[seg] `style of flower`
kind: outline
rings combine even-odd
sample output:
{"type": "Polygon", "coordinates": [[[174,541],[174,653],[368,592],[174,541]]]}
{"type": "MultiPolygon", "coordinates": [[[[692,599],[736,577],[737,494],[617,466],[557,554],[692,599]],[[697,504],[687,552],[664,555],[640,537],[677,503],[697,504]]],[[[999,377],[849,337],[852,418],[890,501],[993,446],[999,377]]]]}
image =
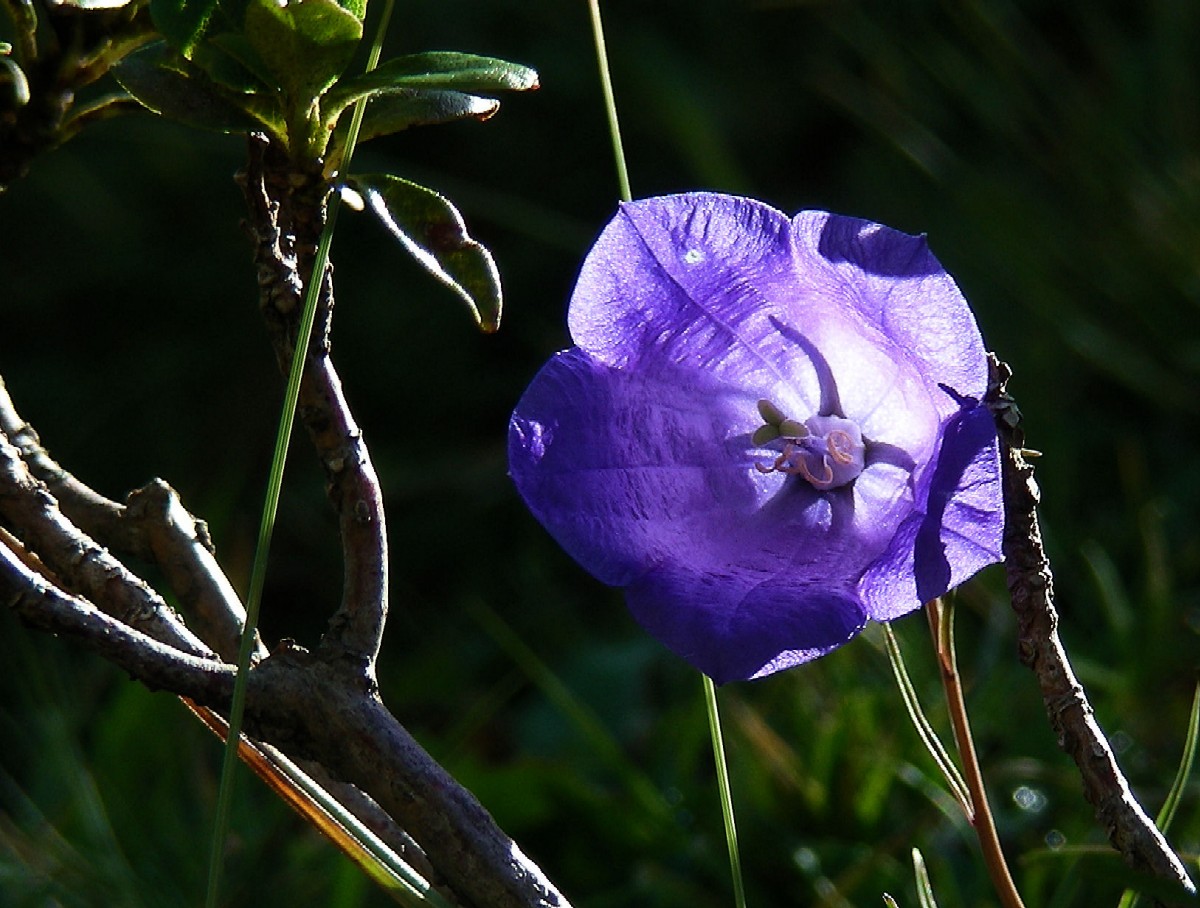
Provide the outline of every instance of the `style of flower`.
{"type": "Polygon", "coordinates": [[[553,357],[537,375],[514,410],[509,429],[510,475],[534,515],[579,563],[604,583],[624,588],[631,612],[649,632],[717,683],[763,676],[815,658],[851,640],[870,620],[887,621],[905,615],[999,559],[1003,523],[996,431],[983,399],[987,383],[987,358],[973,315],[954,281],[930,253],[924,240],[869,222],[811,210],[791,218],[755,200],[696,192],[623,204],[585,259],[567,317],[575,346],[553,357]]]}

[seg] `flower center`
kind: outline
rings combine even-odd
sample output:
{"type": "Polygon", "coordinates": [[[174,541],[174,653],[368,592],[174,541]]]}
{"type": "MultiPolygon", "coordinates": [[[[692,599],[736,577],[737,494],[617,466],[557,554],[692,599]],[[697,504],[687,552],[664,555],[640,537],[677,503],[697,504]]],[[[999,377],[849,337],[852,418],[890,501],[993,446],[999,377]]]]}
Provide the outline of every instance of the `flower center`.
{"type": "Polygon", "coordinates": [[[782,451],[771,464],[755,464],[761,473],[778,472],[801,476],[815,488],[822,491],[848,485],[863,471],[865,447],[859,427],[851,420],[834,416],[813,416],[802,423],[784,416],[780,410],[768,401],[762,400],[757,407],[765,422],[754,434],[752,440],[758,446],[777,440],[782,442],[782,451]]]}

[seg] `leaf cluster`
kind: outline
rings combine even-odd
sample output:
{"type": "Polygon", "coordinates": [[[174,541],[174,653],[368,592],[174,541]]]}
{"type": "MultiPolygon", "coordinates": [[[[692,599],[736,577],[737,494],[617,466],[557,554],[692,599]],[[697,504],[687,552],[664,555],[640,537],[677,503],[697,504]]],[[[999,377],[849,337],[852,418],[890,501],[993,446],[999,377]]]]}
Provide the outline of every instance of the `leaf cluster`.
{"type": "Polygon", "coordinates": [[[349,76],[347,70],[363,40],[366,0],[150,0],[150,14],[162,37],[121,62],[114,72],[127,91],[152,111],[194,126],[225,132],[262,132],[297,160],[325,159],[327,172],[335,171],[345,150],[350,110],[359,99],[369,101],[359,140],[395,133],[413,126],[439,124],[467,118],[486,119],[498,110],[498,101],[476,93],[537,88],[537,72],[527,67],[497,59],[453,52],[429,52],[400,56],[363,75],[349,76]]]}

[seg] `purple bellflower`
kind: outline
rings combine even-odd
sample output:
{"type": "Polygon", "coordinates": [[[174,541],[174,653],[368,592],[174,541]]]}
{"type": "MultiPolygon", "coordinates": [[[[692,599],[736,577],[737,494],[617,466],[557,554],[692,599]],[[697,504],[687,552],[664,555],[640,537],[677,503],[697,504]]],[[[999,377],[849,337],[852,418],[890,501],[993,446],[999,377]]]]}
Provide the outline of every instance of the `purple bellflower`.
{"type": "Polygon", "coordinates": [[[929,252],[925,241],[870,222],[806,210],[792,219],[758,201],[699,192],[623,204],[583,263],[567,316],[574,345],[544,365],[517,405],[509,429],[510,474],[534,515],[579,563],[604,583],[624,588],[632,615],[652,634],[717,683],[763,676],[823,655],[852,639],[869,620],[886,621],[905,615],[999,559],[1003,525],[997,436],[983,399],[987,382],[986,354],[973,315],[953,280],[929,252]]]}

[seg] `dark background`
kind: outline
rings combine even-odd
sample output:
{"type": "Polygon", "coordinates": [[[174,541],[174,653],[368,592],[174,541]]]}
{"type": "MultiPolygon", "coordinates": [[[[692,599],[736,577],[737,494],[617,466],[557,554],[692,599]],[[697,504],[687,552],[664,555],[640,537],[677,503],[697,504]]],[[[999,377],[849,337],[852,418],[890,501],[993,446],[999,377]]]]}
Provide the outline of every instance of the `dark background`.
{"type": "MultiPolygon", "coordinates": [[[[789,212],[815,206],[923,233],[974,305],[987,344],[1010,364],[1037,464],[1067,646],[1138,793],[1153,814],[1177,770],[1196,673],[1200,619],[1200,267],[1200,7],[1188,0],[1147,3],[979,0],[964,2],[611,2],[605,8],[615,86],[635,196],[704,188],[753,195],[789,212]]],[[[462,304],[423,274],[369,218],[343,212],[336,239],[335,357],[386,489],[394,597],[380,668],[385,700],[579,906],[720,906],[732,903],[699,678],[634,625],[620,599],[574,566],[526,512],[505,475],[505,422],[522,389],[548,355],[566,345],[565,306],[580,258],[614,209],[617,189],[585,3],[401,2],[384,54],[453,48],[536,66],[542,90],[505,98],[494,120],[415,130],[364,145],[355,169],[393,171],[450,195],[497,259],[506,287],[505,325],[497,336],[477,335],[462,304]]],[[[162,475],[210,525],[224,566],[244,589],[282,390],[259,318],[240,195],[231,178],[245,156],[242,138],[199,133],[143,115],[104,123],[42,160],[0,200],[0,369],[21,412],[64,466],[111,497],[162,475]]],[[[33,634],[0,614],[0,906],[199,904],[219,761],[218,746],[170,696],[150,694],[71,645],[33,634]]],[[[922,849],[943,907],[993,902],[975,845],[905,717],[875,632],[815,664],[721,692],[750,905],[880,905],[883,891],[915,906],[909,850],[922,849]]],[[[1030,906],[1115,904],[1127,876],[1095,827],[1070,762],[1057,751],[1031,674],[1018,664],[1001,568],[991,568],[960,592],[960,650],[979,747],[1013,870],[1030,906]]],[[[241,780],[228,871],[230,905],[384,905],[387,899],[248,777],[241,780]]],[[[262,621],[266,638],[315,643],[338,599],[341,578],[334,524],[303,436],[298,436],[285,487],[262,621]]],[[[946,728],[923,618],[896,625],[935,725],[946,728]]],[[[1190,786],[1172,836],[1194,858],[1200,846],[1196,783],[1190,786]]]]}

